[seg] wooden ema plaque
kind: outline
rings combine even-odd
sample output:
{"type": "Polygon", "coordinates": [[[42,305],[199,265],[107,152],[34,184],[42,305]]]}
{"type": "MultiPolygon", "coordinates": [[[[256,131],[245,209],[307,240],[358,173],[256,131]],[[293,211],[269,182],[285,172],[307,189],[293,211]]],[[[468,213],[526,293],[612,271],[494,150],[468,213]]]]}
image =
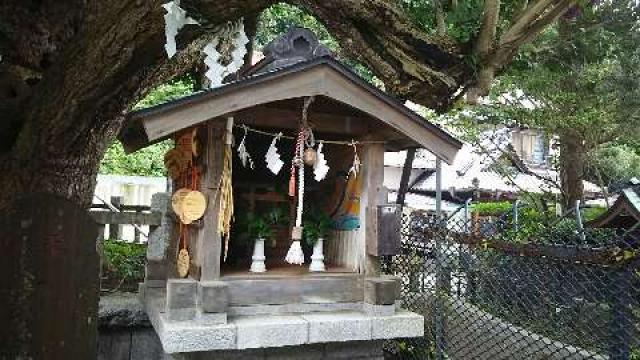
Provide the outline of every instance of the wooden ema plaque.
{"type": "Polygon", "coordinates": [[[181,218],[187,219],[190,223],[202,217],[206,209],[206,200],[204,196],[200,191],[192,190],[186,194],[182,200],[182,214],[181,218]]]}
{"type": "Polygon", "coordinates": [[[172,197],[172,208],[175,213],[180,219],[183,224],[189,224],[202,217],[206,209],[206,199],[202,193],[198,191],[185,188],[181,188],[175,192],[172,197]]]}
{"type": "Polygon", "coordinates": [[[179,252],[176,265],[178,274],[182,279],[188,275],[190,261],[190,257],[188,252],[187,249],[183,248],[179,252]]]}

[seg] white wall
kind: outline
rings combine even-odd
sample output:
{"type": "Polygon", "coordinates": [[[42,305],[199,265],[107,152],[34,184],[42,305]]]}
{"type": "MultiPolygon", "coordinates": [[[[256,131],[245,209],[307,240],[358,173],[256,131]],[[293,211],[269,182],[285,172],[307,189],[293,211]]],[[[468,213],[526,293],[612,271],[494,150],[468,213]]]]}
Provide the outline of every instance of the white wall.
{"type": "MultiPolygon", "coordinates": [[[[97,180],[97,185],[94,194],[108,202],[112,196],[123,196],[122,204],[131,205],[151,205],[151,198],[154,193],[163,192],[167,191],[167,179],[164,177],[123,176],[124,175],[98,175],[97,180]]],[[[134,239],[134,227],[123,225],[121,232],[121,239],[131,241],[134,239]]],[[[94,197],[93,204],[101,204],[101,201],[94,197]]],[[[148,227],[143,225],[142,229],[148,234],[148,227]]],[[[146,242],[146,238],[142,235],[139,240],[146,242]]],[[[108,230],[108,225],[105,229],[105,235],[108,230]]]]}

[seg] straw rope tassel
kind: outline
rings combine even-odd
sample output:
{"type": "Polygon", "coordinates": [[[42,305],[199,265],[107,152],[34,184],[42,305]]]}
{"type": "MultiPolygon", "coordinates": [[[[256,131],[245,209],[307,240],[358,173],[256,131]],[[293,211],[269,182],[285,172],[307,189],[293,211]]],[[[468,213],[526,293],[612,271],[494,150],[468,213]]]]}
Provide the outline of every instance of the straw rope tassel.
{"type": "Polygon", "coordinates": [[[224,239],[225,246],[224,249],[224,256],[223,260],[226,261],[229,245],[231,223],[234,211],[232,181],[232,140],[233,118],[228,116],[225,137],[225,145],[223,151],[223,166],[221,175],[219,192],[220,194],[220,204],[218,218],[218,231],[224,239]]]}
{"type": "Polygon", "coordinates": [[[302,161],[302,157],[304,150],[304,130],[301,128],[297,143],[297,154],[296,154],[298,165],[298,193],[295,226],[292,236],[293,237],[293,241],[284,260],[288,263],[302,265],[304,262],[304,254],[301,247],[299,234],[294,234],[297,232],[301,232],[302,226],[303,199],[304,197],[304,162],[302,161]]]}

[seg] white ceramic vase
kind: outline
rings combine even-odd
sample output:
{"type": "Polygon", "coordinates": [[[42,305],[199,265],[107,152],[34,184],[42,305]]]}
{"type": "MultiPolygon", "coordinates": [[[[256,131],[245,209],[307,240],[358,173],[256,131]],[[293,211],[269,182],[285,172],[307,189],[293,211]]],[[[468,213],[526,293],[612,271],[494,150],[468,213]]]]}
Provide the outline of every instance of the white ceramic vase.
{"type": "Polygon", "coordinates": [[[250,272],[260,273],[266,272],[265,259],[264,248],[265,250],[265,239],[261,238],[257,238],[254,244],[254,247],[252,259],[252,263],[250,268],[250,272]]]}
{"type": "Polygon", "coordinates": [[[311,263],[309,269],[310,272],[322,272],[326,270],[324,262],[323,245],[323,238],[318,238],[313,247],[313,252],[311,258],[311,263]]]}

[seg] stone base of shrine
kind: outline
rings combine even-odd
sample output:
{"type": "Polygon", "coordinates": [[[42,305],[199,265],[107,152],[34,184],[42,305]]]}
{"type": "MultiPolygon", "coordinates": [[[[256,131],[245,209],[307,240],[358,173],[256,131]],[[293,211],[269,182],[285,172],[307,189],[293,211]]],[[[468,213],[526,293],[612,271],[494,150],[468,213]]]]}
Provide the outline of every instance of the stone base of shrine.
{"type": "Polygon", "coordinates": [[[301,345],[299,346],[287,346],[274,348],[239,350],[223,350],[185,354],[165,354],[165,360],[206,360],[210,359],[221,360],[233,359],[252,360],[336,360],[383,360],[384,358],[381,339],[376,341],[354,341],[334,343],[301,345]]]}
{"type": "Polygon", "coordinates": [[[324,304],[313,308],[314,312],[279,312],[266,314],[262,306],[253,314],[247,306],[243,311],[230,311],[223,320],[206,316],[190,316],[188,321],[173,317],[167,312],[165,288],[151,288],[141,289],[140,296],[150,320],[159,338],[165,353],[170,354],[172,359],[206,359],[208,354],[215,355],[215,359],[237,358],[250,359],[382,359],[382,339],[421,337],[424,333],[424,318],[417,314],[399,309],[394,305],[374,305],[363,303],[324,304]],[[362,350],[361,354],[348,352],[358,350],[362,350]]]}

